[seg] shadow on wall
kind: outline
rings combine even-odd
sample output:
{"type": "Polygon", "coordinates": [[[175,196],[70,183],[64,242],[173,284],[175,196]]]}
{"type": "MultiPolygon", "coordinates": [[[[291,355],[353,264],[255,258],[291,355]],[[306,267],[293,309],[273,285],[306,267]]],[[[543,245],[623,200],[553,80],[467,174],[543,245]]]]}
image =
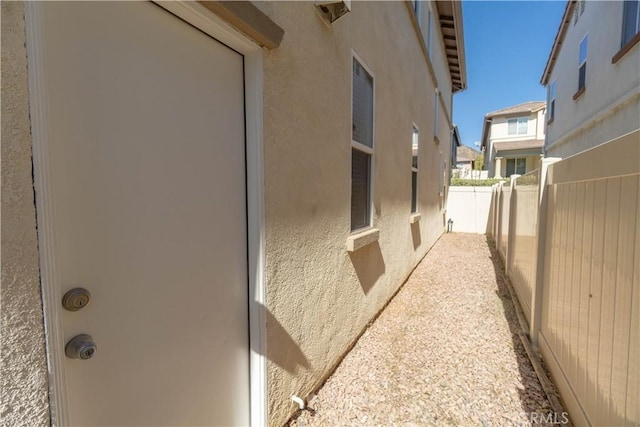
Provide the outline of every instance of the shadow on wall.
{"type": "Polygon", "coordinates": [[[349,256],[356,272],[360,284],[365,294],[368,294],[378,280],[385,272],[385,265],[381,250],[378,242],[375,242],[361,248],[354,252],[350,252],[349,256]]]}
{"type": "Polygon", "coordinates": [[[415,223],[411,224],[411,230],[413,246],[414,250],[418,249],[418,248],[421,244],[421,237],[419,221],[415,223]]]}
{"type": "Polygon", "coordinates": [[[266,317],[267,341],[269,344],[267,347],[267,359],[274,363],[291,374],[296,375],[301,368],[306,369],[310,369],[310,363],[298,345],[272,313],[265,307],[266,317]]]}

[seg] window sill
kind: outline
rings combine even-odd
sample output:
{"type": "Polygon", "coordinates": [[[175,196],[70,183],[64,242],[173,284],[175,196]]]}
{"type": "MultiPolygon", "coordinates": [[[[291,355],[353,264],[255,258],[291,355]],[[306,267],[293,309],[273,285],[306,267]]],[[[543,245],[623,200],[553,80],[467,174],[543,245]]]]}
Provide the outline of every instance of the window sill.
{"type": "Polygon", "coordinates": [[[419,213],[412,213],[410,217],[410,224],[414,224],[420,221],[421,217],[421,214],[419,213]]]}
{"type": "Polygon", "coordinates": [[[379,229],[373,228],[348,236],[346,244],[348,252],[354,252],[363,247],[375,242],[379,240],[379,229]]]}
{"type": "Polygon", "coordinates": [[[616,63],[628,52],[637,44],[640,42],[640,33],[638,33],[628,41],[612,58],[612,64],[616,63]]]}
{"type": "Polygon", "coordinates": [[[574,101],[576,100],[584,94],[586,86],[580,89],[573,95],[573,99],[574,101]]]}

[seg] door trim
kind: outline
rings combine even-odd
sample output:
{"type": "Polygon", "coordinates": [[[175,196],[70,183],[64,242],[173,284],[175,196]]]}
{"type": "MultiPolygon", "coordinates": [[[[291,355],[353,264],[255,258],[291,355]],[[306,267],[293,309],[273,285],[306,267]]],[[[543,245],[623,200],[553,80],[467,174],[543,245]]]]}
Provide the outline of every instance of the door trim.
{"type": "MultiPolygon", "coordinates": [[[[266,324],[264,267],[264,248],[263,137],[262,133],[263,107],[262,101],[263,87],[263,56],[262,48],[197,2],[181,1],[177,2],[157,2],[158,5],[236,51],[244,56],[246,173],[249,322],[250,419],[252,426],[263,426],[267,424],[266,343],[266,324]]],[[[49,159],[48,94],[44,77],[46,73],[43,61],[46,42],[42,33],[41,7],[35,2],[25,2],[25,19],[28,59],[28,70],[34,175],[43,306],[49,377],[51,424],[55,426],[67,425],[69,419],[66,404],[66,382],[64,370],[64,341],[57,306],[62,297],[59,287],[55,259],[56,237],[52,226],[56,215],[52,201],[51,175],[49,171],[49,159]]]]}

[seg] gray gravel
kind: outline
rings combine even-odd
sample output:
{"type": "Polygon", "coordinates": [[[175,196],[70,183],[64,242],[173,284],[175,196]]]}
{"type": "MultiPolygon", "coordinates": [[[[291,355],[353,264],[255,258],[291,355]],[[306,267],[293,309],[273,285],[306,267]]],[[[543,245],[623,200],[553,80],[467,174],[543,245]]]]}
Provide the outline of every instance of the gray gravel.
{"type": "Polygon", "coordinates": [[[316,414],[304,410],[289,425],[296,426],[395,425],[545,425],[541,422],[550,412],[550,406],[517,334],[520,329],[499,261],[493,262],[498,256],[489,247],[485,236],[469,234],[444,234],[415,270],[402,289],[365,333],[308,405],[316,414]]]}

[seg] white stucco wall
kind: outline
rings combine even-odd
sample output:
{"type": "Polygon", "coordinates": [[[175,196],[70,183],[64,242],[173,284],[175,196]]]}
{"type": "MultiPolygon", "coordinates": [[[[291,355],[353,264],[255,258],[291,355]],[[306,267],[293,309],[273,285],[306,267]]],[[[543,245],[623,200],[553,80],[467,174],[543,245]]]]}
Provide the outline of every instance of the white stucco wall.
{"type": "Polygon", "coordinates": [[[31,145],[23,4],[19,2],[1,2],[2,21],[1,34],[2,94],[1,115],[2,119],[0,148],[1,170],[0,234],[1,268],[0,363],[1,392],[0,411],[1,424],[7,426],[49,426],[49,418],[47,368],[45,350],[42,306],[40,289],[36,221],[31,170],[31,145]]]}
{"type": "Polygon", "coordinates": [[[623,9],[623,2],[588,1],[576,25],[570,23],[548,82],[556,81],[556,108],[554,121],[547,126],[547,138],[546,155],[553,157],[566,157],[640,128],[640,44],[634,47],[616,63],[612,65],[612,57],[620,50],[623,9]],[[572,96],[578,91],[578,55],[580,42],[588,32],[588,45],[585,92],[574,101],[572,96]]]}
{"type": "Polygon", "coordinates": [[[306,396],[318,387],[372,318],[400,286],[416,264],[444,230],[444,206],[439,192],[440,174],[440,151],[450,165],[449,126],[442,113],[438,125],[439,145],[433,141],[433,98],[434,88],[409,10],[403,2],[351,2],[352,11],[329,26],[324,23],[311,2],[256,2],[257,6],[286,31],[281,46],[265,55],[264,98],[264,142],[266,221],[266,263],[269,421],[273,425],[282,425],[295,410],[290,395],[306,396]],[[372,72],[375,79],[375,131],[373,223],[380,231],[379,241],[350,254],[344,249],[350,230],[352,48],[372,72]],[[411,138],[413,122],[420,128],[418,210],[423,218],[416,224],[410,225],[411,169],[411,138]]]}

